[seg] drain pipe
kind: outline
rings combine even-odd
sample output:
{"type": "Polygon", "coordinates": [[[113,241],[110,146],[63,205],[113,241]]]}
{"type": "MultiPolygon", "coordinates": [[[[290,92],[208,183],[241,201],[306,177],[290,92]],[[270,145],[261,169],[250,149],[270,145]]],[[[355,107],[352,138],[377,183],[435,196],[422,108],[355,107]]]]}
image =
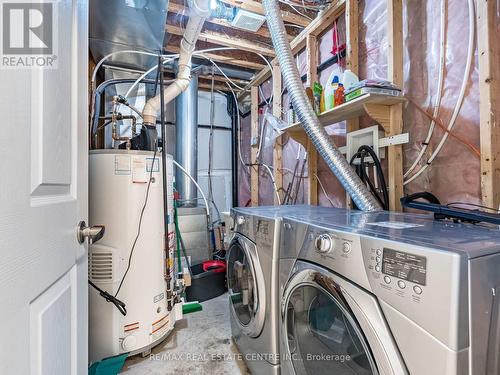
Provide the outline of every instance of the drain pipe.
{"type": "Polygon", "coordinates": [[[263,4],[267,18],[267,24],[270,31],[273,43],[281,70],[285,84],[292,101],[294,109],[297,113],[302,127],[316,149],[358,207],[364,211],[379,211],[383,209],[349,164],[343,155],[333,143],[319,121],[313,109],[305,92],[287,37],[286,31],[277,0],[263,0],[263,4]]]}
{"type": "MultiPolygon", "coordinates": [[[[176,78],[173,83],[164,90],[163,100],[166,105],[174,99],[182,92],[188,88],[191,78],[191,58],[196,46],[196,42],[206,19],[210,14],[210,0],[189,0],[190,13],[191,15],[188,22],[182,39],[180,45],[180,50],[178,62],[178,72],[176,78]]],[[[160,96],[158,95],[148,100],[143,110],[143,120],[145,124],[156,124],[156,120],[160,107],[160,96]]]]}

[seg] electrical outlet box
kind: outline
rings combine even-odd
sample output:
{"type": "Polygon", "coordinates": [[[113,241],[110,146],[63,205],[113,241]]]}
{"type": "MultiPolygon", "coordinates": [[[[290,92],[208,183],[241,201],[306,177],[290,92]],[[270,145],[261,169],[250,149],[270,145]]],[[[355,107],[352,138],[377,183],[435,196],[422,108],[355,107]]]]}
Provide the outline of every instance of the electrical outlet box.
{"type": "MultiPolygon", "coordinates": [[[[380,160],[385,157],[385,152],[383,148],[379,148],[379,140],[384,136],[384,132],[380,130],[378,124],[370,127],[347,133],[346,159],[349,161],[351,160],[352,156],[356,154],[360,146],[365,145],[372,147],[375,153],[380,160]]],[[[368,162],[373,162],[372,158],[368,156],[364,159],[368,162]]],[[[359,159],[357,162],[355,159],[354,164],[359,164],[359,159]]]]}

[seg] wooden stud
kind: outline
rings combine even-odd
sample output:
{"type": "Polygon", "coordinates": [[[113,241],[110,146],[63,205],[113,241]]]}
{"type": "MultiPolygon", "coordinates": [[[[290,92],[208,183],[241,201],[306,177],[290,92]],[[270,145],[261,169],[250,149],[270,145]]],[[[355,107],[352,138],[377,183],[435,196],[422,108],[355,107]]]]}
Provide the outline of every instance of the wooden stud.
{"type": "MultiPolygon", "coordinates": [[[[347,49],[346,52],[346,67],[351,70],[354,74],[359,75],[359,43],[358,39],[359,29],[359,17],[358,0],[346,0],[345,10],[346,32],[347,49]]],[[[359,118],[355,118],[347,121],[346,126],[346,130],[348,133],[359,129],[359,118]]],[[[346,192],[346,207],[353,208],[351,197],[346,192]]]]}
{"type": "MultiPolygon", "coordinates": [[[[388,59],[388,79],[401,88],[403,84],[403,13],[402,0],[387,0],[388,10],[388,31],[389,43],[388,50],[389,54],[388,59]]],[[[394,145],[388,147],[388,173],[389,207],[391,211],[401,211],[401,207],[400,198],[404,195],[403,182],[403,156],[402,145],[394,145]]],[[[386,136],[401,134],[403,126],[402,115],[402,104],[392,105],[390,111],[390,129],[386,136]]]]}
{"type": "Polygon", "coordinates": [[[480,137],[481,159],[481,184],[482,204],[488,207],[498,208],[500,204],[500,75],[500,69],[498,65],[500,61],[500,46],[495,34],[498,26],[497,20],[498,2],[489,0],[477,0],[477,36],[479,63],[480,113],[480,137]]]}
{"type": "MultiPolygon", "coordinates": [[[[224,34],[206,30],[200,33],[198,39],[199,40],[223,46],[230,47],[241,50],[260,54],[268,56],[275,56],[275,51],[271,48],[265,45],[248,40],[236,37],[230,37],[224,34]]],[[[168,24],[166,26],[166,32],[170,34],[182,36],[184,33],[184,29],[176,25],[168,24]]]]}
{"type": "MultiPolygon", "coordinates": [[[[308,181],[308,203],[311,205],[318,205],[318,183],[315,175],[317,175],[318,153],[308,138],[307,147],[308,175],[309,176],[308,181]]],[[[318,60],[317,39],[315,35],[308,35],[306,42],[307,64],[307,74],[308,84],[312,87],[313,83],[318,80],[317,71],[318,60]]]]}
{"type": "MultiPolygon", "coordinates": [[[[273,150],[273,163],[275,184],[281,199],[283,198],[282,190],[283,186],[283,173],[282,148],[283,136],[279,136],[275,142],[273,150]]],[[[282,80],[280,67],[277,63],[273,63],[273,115],[281,119],[282,115],[282,80]]],[[[275,205],[280,204],[275,194],[274,201],[275,205]]]]}
{"type": "MultiPolygon", "coordinates": [[[[251,143],[258,138],[259,134],[259,114],[258,107],[259,99],[258,86],[251,87],[251,143]]],[[[251,193],[251,202],[252,206],[259,206],[259,166],[253,166],[250,168],[251,172],[251,181],[250,185],[251,193]]],[[[251,145],[251,162],[252,164],[256,163],[257,159],[257,153],[258,149],[257,145],[251,145]]]]}

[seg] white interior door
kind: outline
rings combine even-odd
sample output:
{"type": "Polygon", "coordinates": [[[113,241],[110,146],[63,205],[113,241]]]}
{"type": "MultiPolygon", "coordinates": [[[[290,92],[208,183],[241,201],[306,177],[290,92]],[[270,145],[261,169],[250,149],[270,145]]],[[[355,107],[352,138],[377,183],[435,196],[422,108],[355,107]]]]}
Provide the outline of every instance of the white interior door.
{"type": "MultiPolygon", "coordinates": [[[[87,125],[88,5],[86,0],[56,0],[54,4],[54,35],[57,45],[57,69],[24,68],[0,69],[0,111],[1,115],[0,158],[0,374],[34,374],[53,375],[86,374],[87,368],[87,248],[76,241],[76,225],[81,220],[87,220],[87,125]]],[[[39,22],[35,13],[27,17],[23,21],[39,22]]],[[[4,4],[13,2],[6,0],[0,0],[2,10],[4,4]]],[[[34,35],[23,39],[31,43],[34,35]]],[[[0,25],[6,25],[4,16],[0,25]]],[[[5,27],[0,27],[0,32],[5,32],[5,27]]]]}

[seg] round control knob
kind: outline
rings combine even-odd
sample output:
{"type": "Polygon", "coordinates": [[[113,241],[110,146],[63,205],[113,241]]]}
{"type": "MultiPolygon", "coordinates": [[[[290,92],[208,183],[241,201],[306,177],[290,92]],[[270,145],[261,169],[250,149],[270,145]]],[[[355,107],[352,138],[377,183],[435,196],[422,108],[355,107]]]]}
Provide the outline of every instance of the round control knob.
{"type": "Polygon", "coordinates": [[[418,295],[422,294],[422,288],[420,286],[416,285],[413,288],[414,292],[418,295]]]}
{"type": "Polygon", "coordinates": [[[244,224],[246,221],[245,217],[241,216],[238,216],[237,219],[237,224],[240,225],[244,224]]]}
{"type": "Polygon", "coordinates": [[[349,242],[344,242],[342,246],[342,250],[344,254],[348,254],[351,250],[351,246],[349,242]]]}
{"type": "Polygon", "coordinates": [[[330,251],[332,246],[332,238],[327,234],[323,234],[319,236],[318,236],[315,241],[315,247],[318,252],[322,253],[326,253],[330,251]]]}

